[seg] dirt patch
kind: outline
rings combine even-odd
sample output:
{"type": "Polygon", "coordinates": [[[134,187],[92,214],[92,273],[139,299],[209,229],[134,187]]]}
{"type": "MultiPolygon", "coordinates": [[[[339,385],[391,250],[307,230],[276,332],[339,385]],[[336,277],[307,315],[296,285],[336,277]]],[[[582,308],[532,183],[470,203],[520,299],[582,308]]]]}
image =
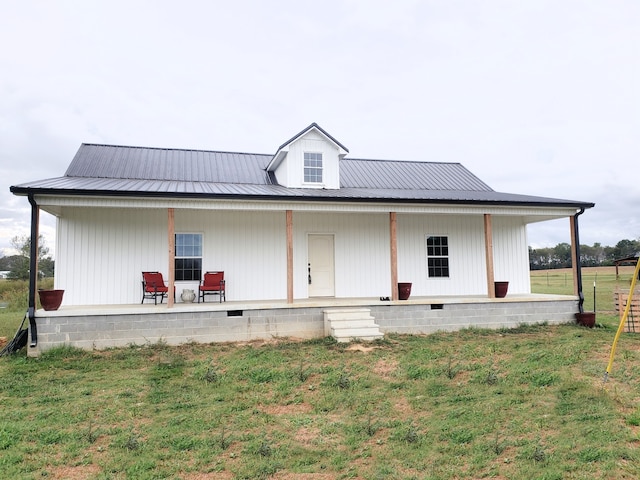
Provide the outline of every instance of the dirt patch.
{"type": "Polygon", "coordinates": [[[278,480],[315,480],[332,479],[336,476],[332,474],[316,473],[278,473],[271,477],[272,478],[278,480]]]}
{"type": "Polygon", "coordinates": [[[225,480],[234,478],[233,473],[229,472],[213,472],[211,473],[193,473],[181,474],[179,478],[183,478],[186,480],[208,480],[212,479],[221,480],[225,480]]]}
{"type": "Polygon", "coordinates": [[[398,361],[394,359],[381,359],[377,361],[373,368],[373,373],[382,378],[387,379],[391,378],[398,368],[398,361]]]}
{"type": "Polygon", "coordinates": [[[399,396],[395,398],[394,407],[394,411],[402,415],[400,416],[406,418],[413,414],[413,409],[408,400],[403,396],[399,396]]]}
{"type": "Polygon", "coordinates": [[[280,405],[270,405],[262,406],[261,410],[266,414],[275,415],[292,415],[304,413],[310,413],[312,410],[312,405],[305,403],[294,403],[296,404],[280,405]]]}
{"type": "Polygon", "coordinates": [[[349,351],[358,351],[366,353],[370,352],[374,350],[379,347],[374,346],[370,346],[359,344],[353,344],[351,345],[344,350],[349,351]]]}
{"type": "Polygon", "coordinates": [[[270,346],[283,344],[298,343],[304,342],[306,339],[294,337],[273,337],[270,339],[258,339],[242,342],[229,342],[229,345],[239,347],[251,346],[253,347],[270,346]]]}
{"type": "Polygon", "coordinates": [[[301,427],[296,433],[294,437],[297,443],[303,446],[308,447],[312,446],[314,440],[318,438],[321,434],[319,429],[313,428],[301,427]]]}
{"type": "Polygon", "coordinates": [[[87,478],[91,478],[96,476],[101,472],[101,468],[96,465],[90,464],[86,465],[74,466],[70,467],[66,466],[56,467],[52,469],[50,478],[58,480],[83,480],[87,478]]]}

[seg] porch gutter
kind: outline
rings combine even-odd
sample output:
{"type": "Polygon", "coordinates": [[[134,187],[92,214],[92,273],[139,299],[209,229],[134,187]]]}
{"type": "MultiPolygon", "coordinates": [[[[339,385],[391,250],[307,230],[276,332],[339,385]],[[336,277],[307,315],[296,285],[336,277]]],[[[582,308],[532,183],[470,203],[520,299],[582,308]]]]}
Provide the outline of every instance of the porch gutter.
{"type": "Polygon", "coordinates": [[[573,223],[575,243],[576,263],[576,273],[577,287],[579,299],[579,312],[584,314],[584,310],[583,306],[584,302],[583,285],[582,279],[581,264],[579,232],[579,227],[578,216],[585,212],[585,207],[581,207],[579,211],[574,215],[574,221],[573,223]]]}
{"type": "Polygon", "coordinates": [[[35,316],[36,306],[36,296],[38,265],[38,253],[39,221],[39,208],[34,198],[34,194],[28,194],[28,200],[31,205],[31,229],[29,271],[28,313],[31,341],[30,345],[31,349],[37,346],[37,328],[35,316]]]}

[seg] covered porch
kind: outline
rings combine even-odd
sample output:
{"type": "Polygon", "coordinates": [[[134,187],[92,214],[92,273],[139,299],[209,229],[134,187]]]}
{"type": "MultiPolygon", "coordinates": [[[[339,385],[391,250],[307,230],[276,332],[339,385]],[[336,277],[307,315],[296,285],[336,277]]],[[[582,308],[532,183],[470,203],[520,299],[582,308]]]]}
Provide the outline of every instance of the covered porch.
{"type": "Polygon", "coordinates": [[[427,334],[439,331],[453,331],[469,327],[495,329],[516,327],[520,325],[541,323],[556,324],[572,322],[578,309],[579,297],[536,294],[516,294],[501,298],[490,298],[483,296],[412,297],[407,300],[384,300],[373,298],[323,298],[296,300],[290,303],[286,300],[195,303],[175,303],[171,308],[167,304],[66,306],[56,311],[37,310],[38,342],[27,351],[30,356],[37,356],[42,352],[57,346],[68,345],[85,349],[101,349],[162,342],[172,345],[187,343],[237,342],[288,337],[303,339],[321,338],[325,336],[324,313],[326,309],[341,308],[368,309],[382,333],[415,334],[427,334]]]}

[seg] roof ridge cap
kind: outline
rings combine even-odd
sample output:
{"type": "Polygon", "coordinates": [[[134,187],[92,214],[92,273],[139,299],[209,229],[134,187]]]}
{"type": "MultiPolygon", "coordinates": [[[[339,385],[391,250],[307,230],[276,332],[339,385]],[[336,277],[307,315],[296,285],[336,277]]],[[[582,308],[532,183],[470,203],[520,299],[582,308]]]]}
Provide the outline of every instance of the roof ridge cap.
{"type": "Polygon", "coordinates": [[[387,159],[372,159],[358,158],[344,157],[343,160],[363,161],[372,162],[388,162],[399,163],[422,164],[447,165],[460,165],[465,166],[460,162],[446,162],[436,161],[414,160],[409,160],[387,159]]]}
{"type": "Polygon", "coordinates": [[[215,153],[235,154],[244,155],[249,155],[272,156],[272,154],[266,153],[242,152],[219,150],[198,149],[188,148],[155,147],[149,147],[129,145],[104,144],[96,143],[83,143],[80,145],[85,146],[107,147],[116,148],[125,148],[145,150],[162,150],[175,151],[192,152],[215,153]]]}

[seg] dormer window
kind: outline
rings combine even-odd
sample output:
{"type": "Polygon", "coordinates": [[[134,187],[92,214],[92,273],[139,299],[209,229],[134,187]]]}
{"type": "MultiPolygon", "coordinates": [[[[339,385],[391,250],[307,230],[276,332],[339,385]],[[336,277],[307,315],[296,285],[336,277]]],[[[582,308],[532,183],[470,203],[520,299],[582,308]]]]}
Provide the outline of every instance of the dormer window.
{"type": "Polygon", "coordinates": [[[287,188],[299,188],[336,190],[340,188],[340,161],[349,153],[345,147],[314,123],[298,134],[280,146],[266,167],[271,182],[287,188]]]}
{"type": "Polygon", "coordinates": [[[304,152],[304,183],[322,183],[323,179],[323,157],[322,153],[316,153],[304,152]]]}

